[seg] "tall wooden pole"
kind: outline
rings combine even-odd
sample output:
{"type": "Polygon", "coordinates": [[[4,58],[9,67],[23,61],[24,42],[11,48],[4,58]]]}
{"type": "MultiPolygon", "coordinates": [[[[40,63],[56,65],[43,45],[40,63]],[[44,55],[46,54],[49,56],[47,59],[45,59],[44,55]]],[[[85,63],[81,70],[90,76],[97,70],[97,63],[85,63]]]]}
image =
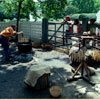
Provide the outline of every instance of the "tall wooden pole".
{"type": "Polygon", "coordinates": [[[43,18],[42,23],[42,42],[44,43],[48,43],[48,20],[45,18],[43,18]]]}
{"type": "Polygon", "coordinates": [[[83,18],[82,21],[82,32],[87,32],[88,30],[88,22],[87,18],[83,18]]]}
{"type": "MultiPolygon", "coordinates": [[[[20,15],[20,13],[22,2],[25,0],[19,0],[18,13],[17,17],[17,21],[16,26],[17,26],[16,30],[18,33],[19,29],[19,25],[20,15]]],[[[18,35],[16,35],[16,41],[18,41],[18,35]]]]}

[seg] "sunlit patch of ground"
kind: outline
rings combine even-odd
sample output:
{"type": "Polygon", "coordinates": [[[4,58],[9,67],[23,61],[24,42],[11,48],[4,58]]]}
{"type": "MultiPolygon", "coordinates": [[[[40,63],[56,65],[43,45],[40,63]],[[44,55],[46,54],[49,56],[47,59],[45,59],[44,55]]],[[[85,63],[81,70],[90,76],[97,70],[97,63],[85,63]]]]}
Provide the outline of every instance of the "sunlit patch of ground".
{"type": "Polygon", "coordinates": [[[27,54],[20,54],[17,49],[16,46],[14,46],[15,48],[10,49],[12,50],[13,61],[7,62],[5,62],[1,52],[2,52],[2,49],[0,47],[0,98],[24,98],[22,99],[29,98],[33,98],[31,99],[37,98],[41,98],[46,99],[53,98],[50,96],[49,89],[52,86],[57,85],[61,87],[62,89],[62,93],[60,97],[58,98],[63,99],[84,99],[100,99],[100,66],[97,67],[99,68],[93,68],[91,65],[91,68],[95,71],[96,75],[92,76],[91,77],[91,81],[92,81],[97,84],[94,86],[92,86],[83,80],[81,79],[77,81],[72,82],[68,82],[67,79],[72,76],[71,68],[72,70],[73,66],[71,65],[71,61],[68,55],[64,53],[59,52],[54,50],[50,51],[45,51],[41,49],[37,49],[33,48],[33,51],[27,54]],[[51,74],[49,78],[50,87],[49,87],[45,89],[38,91],[35,90],[31,88],[31,89],[27,87],[24,83],[24,78],[29,68],[35,65],[41,64],[52,67],[51,68],[51,74]]]}

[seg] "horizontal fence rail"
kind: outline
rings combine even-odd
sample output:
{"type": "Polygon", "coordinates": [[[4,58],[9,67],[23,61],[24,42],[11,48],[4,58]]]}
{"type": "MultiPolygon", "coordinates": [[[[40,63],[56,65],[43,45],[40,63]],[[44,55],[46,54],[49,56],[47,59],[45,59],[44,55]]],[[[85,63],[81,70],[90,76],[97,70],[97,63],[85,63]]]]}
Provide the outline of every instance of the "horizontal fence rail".
{"type": "MultiPolygon", "coordinates": [[[[59,44],[59,41],[62,42],[62,45],[65,45],[65,41],[66,27],[65,29],[66,25],[65,27],[66,24],[62,24],[61,22],[48,22],[48,37],[49,37],[48,41],[50,42],[50,41],[54,43],[56,47],[57,43],[58,42],[59,44]],[[57,40],[58,38],[58,41],[57,40]]],[[[100,24],[96,23],[92,25],[91,25],[88,21],[87,26],[86,26],[86,22],[84,26],[84,21],[82,25],[82,21],[80,25],[82,26],[83,30],[83,31],[81,32],[86,31],[86,27],[88,28],[96,28],[96,33],[96,35],[98,31],[97,30],[100,29],[100,24]],[[85,30],[84,29],[85,27],[85,30]]],[[[76,33],[73,33],[73,35],[76,35],[76,33]]],[[[79,34],[81,33],[77,33],[77,35],[81,35],[79,34]]],[[[82,32],[81,34],[82,36],[82,32]]]]}
{"type": "MultiPolygon", "coordinates": [[[[44,28],[47,28],[45,32],[47,32],[48,36],[48,37],[44,35],[46,37],[44,38],[49,38],[44,40],[48,40],[48,42],[51,42],[55,44],[56,47],[57,43],[57,42],[61,42],[63,46],[64,44],[65,46],[65,39],[66,27],[65,29],[66,25],[67,24],[61,24],[61,22],[47,22],[47,23],[43,25],[47,26],[44,28]]],[[[19,31],[23,31],[24,33],[24,37],[26,37],[32,40],[33,41],[42,42],[43,34],[43,28],[42,23],[44,22],[19,22],[19,31]]],[[[0,32],[5,28],[11,26],[12,24],[16,24],[16,21],[12,21],[14,22],[0,22],[0,32]]],[[[88,28],[96,27],[97,29],[99,28],[100,30],[100,24],[98,24],[90,25],[88,22],[88,28]]],[[[21,35],[17,36],[20,38],[23,36],[21,35]]],[[[81,26],[84,27],[86,26],[81,26]]]]}
{"type": "MultiPolygon", "coordinates": [[[[36,41],[41,42],[42,40],[42,22],[20,22],[19,25],[19,31],[23,31],[24,32],[23,36],[28,38],[32,40],[32,41],[36,41]]],[[[16,24],[16,22],[0,22],[0,32],[5,28],[11,26],[12,24],[16,24]]],[[[18,38],[21,38],[22,36],[23,35],[19,35],[18,38]]]]}

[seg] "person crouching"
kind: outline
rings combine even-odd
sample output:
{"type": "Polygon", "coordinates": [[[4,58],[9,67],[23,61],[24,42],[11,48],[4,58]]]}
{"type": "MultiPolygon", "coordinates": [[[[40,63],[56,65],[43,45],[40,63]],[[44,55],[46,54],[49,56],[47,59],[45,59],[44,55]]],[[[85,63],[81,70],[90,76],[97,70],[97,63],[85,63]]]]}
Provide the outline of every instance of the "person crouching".
{"type": "Polygon", "coordinates": [[[14,31],[16,30],[16,25],[10,25],[12,26],[5,28],[2,32],[1,30],[0,37],[0,45],[1,43],[4,51],[5,61],[10,61],[11,55],[10,57],[9,46],[9,38],[12,36],[14,36],[18,34],[22,34],[24,32],[20,31],[22,32],[18,32],[14,31]]]}

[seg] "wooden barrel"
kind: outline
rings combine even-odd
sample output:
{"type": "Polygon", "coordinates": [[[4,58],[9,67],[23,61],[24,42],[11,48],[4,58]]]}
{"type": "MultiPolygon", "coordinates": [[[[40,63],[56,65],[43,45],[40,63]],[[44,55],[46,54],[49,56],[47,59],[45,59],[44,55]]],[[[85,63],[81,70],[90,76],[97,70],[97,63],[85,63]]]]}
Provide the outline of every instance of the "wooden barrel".
{"type": "Polygon", "coordinates": [[[44,89],[49,87],[49,78],[50,74],[45,74],[41,76],[37,81],[36,85],[33,87],[25,82],[24,82],[28,87],[33,88],[37,90],[44,89]]]}
{"type": "Polygon", "coordinates": [[[24,53],[26,53],[31,52],[32,48],[32,46],[30,42],[25,43],[27,42],[21,42],[17,44],[19,52],[24,53]]]}
{"type": "Polygon", "coordinates": [[[49,66],[40,64],[41,65],[35,65],[31,66],[25,76],[24,82],[29,85],[29,86],[34,88],[35,89],[43,89],[49,86],[49,82],[50,68],[49,66]]]}
{"type": "Polygon", "coordinates": [[[45,74],[43,75],[38,79],[36,84],[34,88],[37,89],[44,89],[48,87],[49,85],[49,78],[50,74],[45,74]]]}

